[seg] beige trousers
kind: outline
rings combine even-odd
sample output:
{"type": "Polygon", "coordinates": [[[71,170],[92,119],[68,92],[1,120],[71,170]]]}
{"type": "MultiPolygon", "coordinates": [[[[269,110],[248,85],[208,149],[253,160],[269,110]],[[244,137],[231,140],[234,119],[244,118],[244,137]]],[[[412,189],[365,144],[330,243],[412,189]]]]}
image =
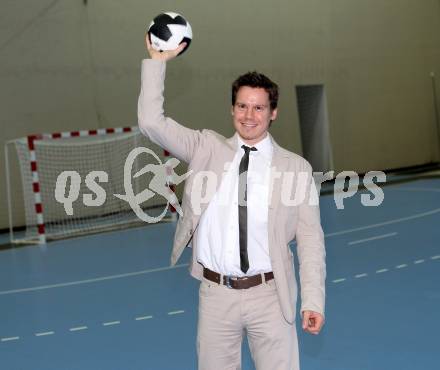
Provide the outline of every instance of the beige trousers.
{"type": "Polygon", "coordinates": [[[241,290],[230,289],[204,279],[200,284],[199,297],[199,310],[197,344],[198,370],[241,370],[241,346],[243,333],[247,333],[250,351],[257,370],[299,370],[299,363],[297,337],[295,324],[288,324],[281,313],[274,279],[255,287],[241,290]]]}

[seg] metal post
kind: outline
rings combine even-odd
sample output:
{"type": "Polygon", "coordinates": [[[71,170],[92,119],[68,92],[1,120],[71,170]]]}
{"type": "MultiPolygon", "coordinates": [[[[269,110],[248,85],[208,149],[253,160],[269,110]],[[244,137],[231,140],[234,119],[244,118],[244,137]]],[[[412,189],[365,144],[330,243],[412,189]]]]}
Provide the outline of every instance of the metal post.
{"type": "Polygon", "coordinates": [[[440,121],[439,116],[438,101],[436,85],[435,75],[434,71],[430,73],[431,78],[433,94],[435,119],[436,123],[437,141],[438,141],[437,145],[438,157],[439,163],[440,161],[440,121]]]}
{"type": "Polygon", "coordinates": [[[12,245],[14,241],[13,234],[13,226],[12,207],[11,198],[10,177],[9,163],[8,150],[8,146],[11,142],[10,141],[5,143],[5,161],[6,177],[7,199],[8,210],[9,228],[10,241],[12,245]]]}

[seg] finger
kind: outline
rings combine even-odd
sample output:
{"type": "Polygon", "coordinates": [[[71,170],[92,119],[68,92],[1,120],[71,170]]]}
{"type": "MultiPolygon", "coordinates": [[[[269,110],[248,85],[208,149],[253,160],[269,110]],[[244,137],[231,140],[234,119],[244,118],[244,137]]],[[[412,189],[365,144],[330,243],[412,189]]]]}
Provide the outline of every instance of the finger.
{"type": "Polygon", "coordinates": [[[302,326],[303,330],[307,330],[307,329],[309,325],[310,311],[304,311],[303,314],[302,326]]]}
{"type": "Polygon", "coordinates": [[[153,57],[153,55],[155,51],[150,41],[150,37],[147,31],[145,38],[146,48],[150,57],[153,57]]]}
{"type": "Polygon", "coordinates": [[[175,50],[174,53],[176,57],[179,54],[186,48],[187,44],[185,41],[184,43],[180,44],[175,50]]]}
{"type": "Polygon", "coordinates": [[[309,320],[308,331],[312,333],[316,331],[317,329],[317,323],[315,319],[316,318],[310,318],[309,320]]]}
{"type": "Polygon", "coordinates": [[[312,316],[310,320],[311,326],[310,324],[308,330],[311,334],[315,334],[315,335],[319,333],[322,327],[324,321],[323,317],[319,314],[318,314],[313,315],[312,313],[312,316]]]}
{"type": "Polygon", "coordinates": [[[315,325],[318,332],[321,331],[322,328],[324,323],[324,319],[320,314],[315,320],[315,325]]]}

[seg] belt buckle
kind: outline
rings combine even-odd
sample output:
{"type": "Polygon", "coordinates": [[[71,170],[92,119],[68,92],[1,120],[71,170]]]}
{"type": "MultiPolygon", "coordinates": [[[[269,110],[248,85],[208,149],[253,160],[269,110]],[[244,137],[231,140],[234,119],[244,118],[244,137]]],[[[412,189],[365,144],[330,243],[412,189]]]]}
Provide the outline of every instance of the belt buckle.
{"type": "Polygon", "coordinates": [[[230,289],[232,289],[233,288],[231,284],[231,282],[233,279],[233,277],[229,276],[224,276],[225,280],[225,286],[229,288],[230,289]]]}

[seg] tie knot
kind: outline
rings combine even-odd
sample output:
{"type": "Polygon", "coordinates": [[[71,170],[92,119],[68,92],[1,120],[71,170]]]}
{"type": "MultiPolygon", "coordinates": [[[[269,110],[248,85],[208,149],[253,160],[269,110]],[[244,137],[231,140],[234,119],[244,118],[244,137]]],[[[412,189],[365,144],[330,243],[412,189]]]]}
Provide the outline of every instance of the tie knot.
{"type": "Polygon", "coordinates": [[[241,148],[244,149],[245,153],[247,154],[251,151],[257,151],[257,148],[253,147],[249,147],[245,145],[242,145],[241,148]]]}

